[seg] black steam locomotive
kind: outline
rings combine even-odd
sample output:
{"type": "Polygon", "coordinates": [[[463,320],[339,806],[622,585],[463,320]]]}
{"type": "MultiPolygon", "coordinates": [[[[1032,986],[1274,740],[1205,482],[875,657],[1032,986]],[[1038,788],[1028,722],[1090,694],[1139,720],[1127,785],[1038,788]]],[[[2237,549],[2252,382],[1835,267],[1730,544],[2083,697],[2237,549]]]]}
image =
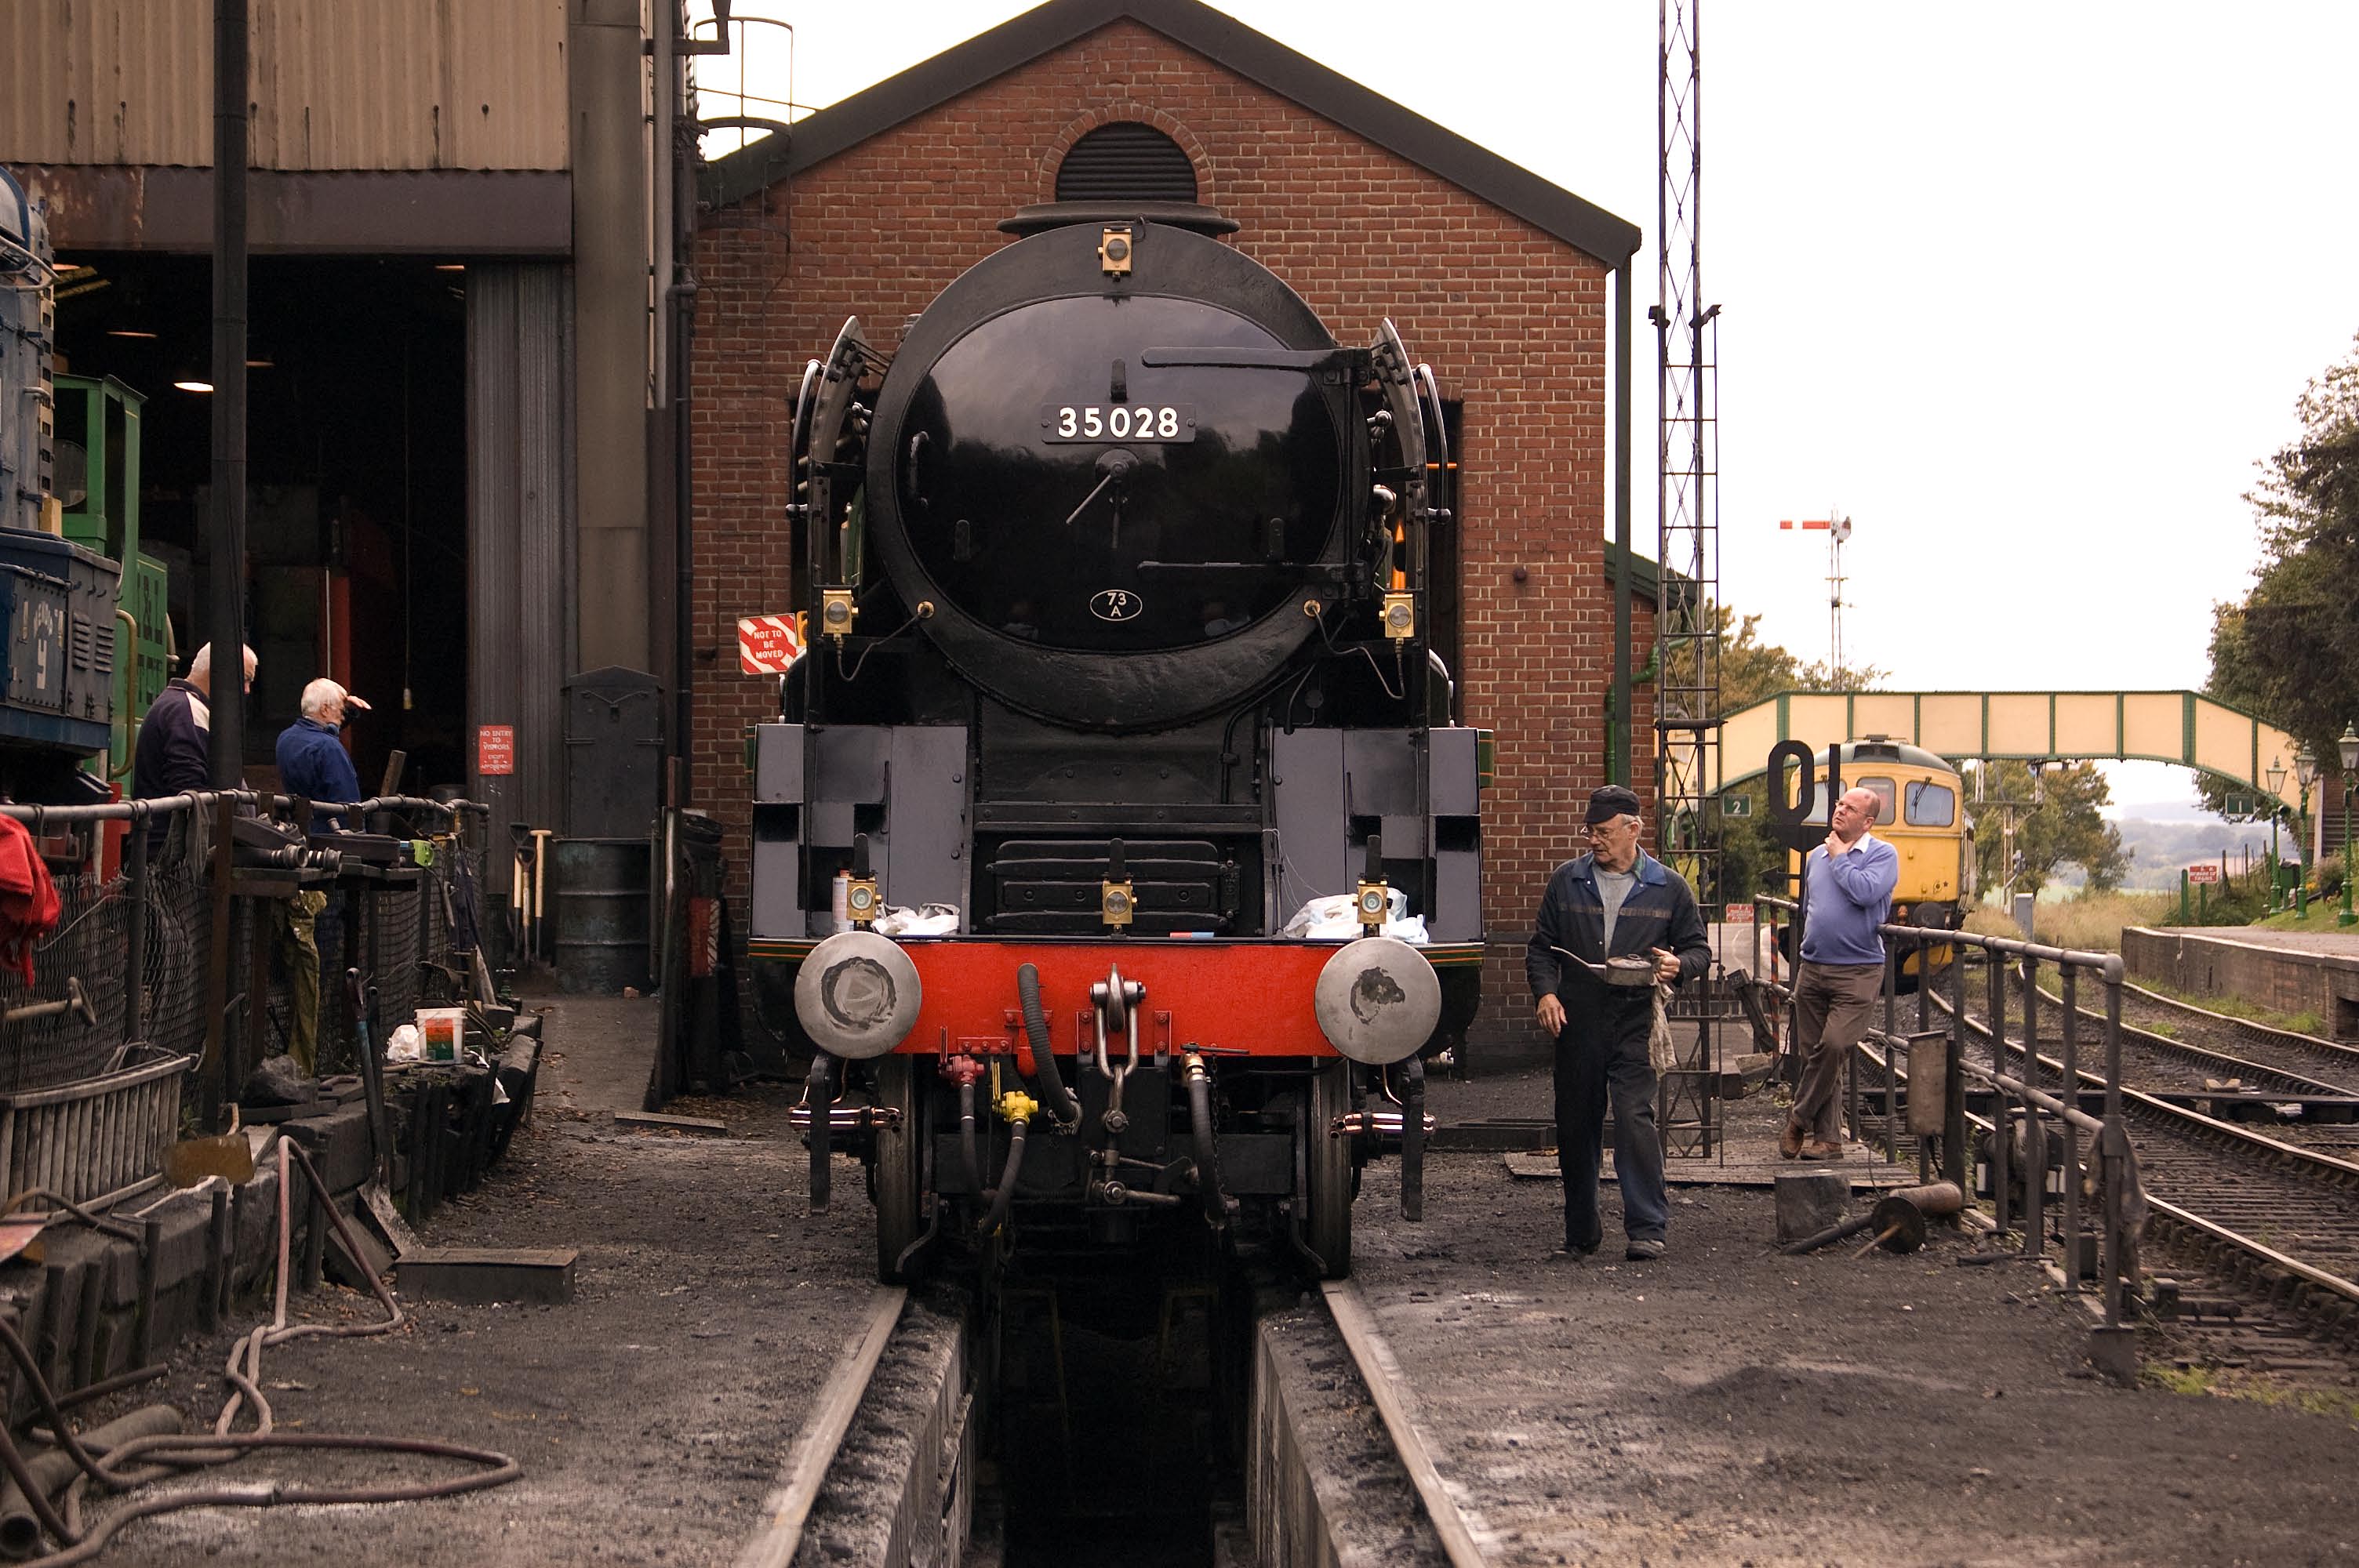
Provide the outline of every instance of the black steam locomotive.
{"type": "Polygon", "coordinates": [[[1351,1204],[1362,1163],[1397,1147],[1410,1215],[1419,1206],[1423,1059],[1462,1034],[1474,1010],[1481,950],[1478,732],[1451,723],[1450,675],[1430,646],[1429,532],[1447,523],[1435,486],[1447,469],[1439,392],[1388,322],[1369,347],[1343,348],[1286,283],[1221,239],[1236,225],[1196,205],[1061,203],[1025,210],[1000,227],[1020,237],[951,283],[886,357],[853,320],[805,375],[794,414],[792,532],[810,646],[782,683],[781,720],[756,730],[751,954],[777,1027],[800,1033],[815,1054],[803,1106],[816,1203],[825,1203],[830,1150],[853,1146],[868,1165],[882,1277],[907,1278],[936,1243],[1027,1234],[1119,1248],[1182,1226],[1263,1228],[1331,1277],[1349,1271],[1351,1204]]]}

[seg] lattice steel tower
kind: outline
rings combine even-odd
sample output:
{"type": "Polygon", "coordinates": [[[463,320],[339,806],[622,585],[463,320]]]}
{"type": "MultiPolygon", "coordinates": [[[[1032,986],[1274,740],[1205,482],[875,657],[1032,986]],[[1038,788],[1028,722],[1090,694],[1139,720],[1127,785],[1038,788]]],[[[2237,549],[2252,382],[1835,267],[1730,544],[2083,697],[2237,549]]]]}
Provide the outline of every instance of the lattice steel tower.
{"type": "MultiPolygon", "coordinates": [[[[1687,877],[1710,922],[1732,892],[1723,886],[1720,812],[1722,646],[1718,582],[1716,306],[1705,306],[1702,289],[1702,185],[1700,15],[1703,0],[1658,0],[1658,303],[1650,312],[1658,341],[1658,588],[1656,649],[1658,848],[1662,858],[1687,877]]],[[[1718,1142],[1716,1016],[1722,1011],[1716,979],[1708,978],[1678,1010],[1700,1020],[1693,1040],[1679,1044],[1680,1068],[1662,1075],[1658,1112],[1667,1154],[1709,1157],[1718,1142]]]]}
{"type": "Polygon", "coordinates": [[[1722,653],[1718,585],[1716,307],[1702,304],[1702,189],[1700,19],[1702,0],[1660,0],[1658,33],[1658,148],[1662,166],[1658,204],[1659,303],[1649,311],[1658,340],[1658,557],[1660,573],[1656,645],[1658,840],[1663,858],[1690,879],[1701,904],[1722,903],[1719,803],[1722,653]]]}

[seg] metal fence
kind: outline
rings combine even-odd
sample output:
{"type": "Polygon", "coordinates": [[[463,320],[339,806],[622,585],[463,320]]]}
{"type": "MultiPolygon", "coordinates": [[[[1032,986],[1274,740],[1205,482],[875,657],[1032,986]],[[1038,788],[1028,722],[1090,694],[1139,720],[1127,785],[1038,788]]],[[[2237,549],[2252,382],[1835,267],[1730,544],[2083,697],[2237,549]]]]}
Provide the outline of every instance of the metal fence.
{"type": "MultiPolygon", "coordinates": [[[[2126,1217],[2141,1210],[2122,1098],[2120,1018],[2124,967],[2120,956],[1913,925],[1880,926],[1886,951],[1880,1023],[1845,1060],[1844,1091],[1853,1135],[1865,1141],[1871,1119],[1887,1162],[1913,1144],[1921,1180],[1935,1168],[1967,1194],[1987,1193],[1995,1232],[2022,1256],[2055,1265],[2069,1293],[2082,1293],[2093,1273],[2103,1302],[2103,1325],[2093,1330],[2092,1360],[2117,1379],[2135,1376],[2134,1332],[2123,1323],[2123,1290],[2135,1251],[2126,1217]],[[2042,966],[2056,969],[2060,996],[2060,1058],[2054,1093],[2038,1084],[2042,966]],[[2092,981],[2104,989],[2104,1024],[2097,1039],[2082,1039],[2081,989],[2092,981]],[[1970,1049],[1967,969],[1980,968],[1986,1045],[1970,1049]],[[2101,1076],[2102,1115],[2084,1110],[2083,1070],[2101,1076]],[[2009,978],[2019,983],[2018,1034],[2009,1034],[2009,978]],[[1917,979],[1913,997],[1904,1000],[1900,978],[1913,957],[1917,979]],[[2084,1046],[2101,1057],[2102,1067],[2083,1061],[2084,1046]],[[1970,1095],[1986,1102],[1984,1114],[1969,1108],[1970,1095]]],[[[1755,975],[1786,1021],[1779,1032],[1790,1046],[1798,952],[1780,942],[1797,905],[1765,894],[1755,901],[1755,975]]]]}
{"type": "MultiPolygon", "coordinates": [[[[62,907],[57,927],[34,946],[32,981],[11,970],[0,974],[0,1092],[46,1088],[103,1074],[127,1042],[142,1042],[168,1055],[200,1056],[218,1024],[253,1023],[241,1054],[245,1065],[284,1049],[292,1011],[281,963],[274,961],[273,901],[240,885],[245,865],[240,853],[217,843],[220,795],[196,794],[158,801],[64,808],[0,806],[52,850],[71,838],[73,852],[48,857],[73,867],[53,875],[62,907]],[[217,908],[230,914],[221,934],[226,1020],[207,1017],[217,908]],[[251,989],[259,980],[266,991],[258,1009],[251,989]]],[[[432,844],[429,864],[305,876],[330,898],[323,924],[335,946],[323,955],[319,1036],[322,1073],[353,1067],[353,1028],[338,976],[354,963],[375,982],[376,1019],[401,1020],[420,1005],[455,993],[448,976],[464,970],[463,950],[450,918],[467,884],[480,885],[484,851],[477,806],[398,797],[352,804],[349,817],[432,844]]],[[[288,808],[288,798],[238,793],[227,796],[238,813],[265,816],[288,808]]]]}

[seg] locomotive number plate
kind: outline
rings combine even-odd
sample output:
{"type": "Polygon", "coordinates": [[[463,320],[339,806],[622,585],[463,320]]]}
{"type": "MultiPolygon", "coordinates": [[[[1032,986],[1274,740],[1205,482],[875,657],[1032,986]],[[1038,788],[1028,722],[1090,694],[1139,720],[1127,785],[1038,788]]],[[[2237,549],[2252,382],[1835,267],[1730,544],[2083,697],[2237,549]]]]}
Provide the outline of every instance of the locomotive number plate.
{"type": "Polygon", "coordinates": [[[1063,404],[1040,406],[1040,423],[1046,441],[1058,442],[1151,441],[1160,443],[1187,443],[1196,439],[1196,411],[1191,405],[1063,404]]]}

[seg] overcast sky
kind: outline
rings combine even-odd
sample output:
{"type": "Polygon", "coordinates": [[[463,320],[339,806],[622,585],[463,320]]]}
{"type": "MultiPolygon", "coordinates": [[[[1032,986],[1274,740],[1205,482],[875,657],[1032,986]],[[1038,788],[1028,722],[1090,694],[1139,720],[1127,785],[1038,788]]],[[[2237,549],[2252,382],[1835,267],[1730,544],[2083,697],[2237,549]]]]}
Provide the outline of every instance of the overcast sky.
{"type": "MultiPolygon", "coordinates": [[[[2359,5],[1909,5],[1705,0],[1703,295],[1722,307],[1722,591],[1805,660],[1825,657],[1829,636],[1824,534],[1780,533],[1777,520],[1848,514],[1846,654],[1883,669],[1896,689],[2103,689],[2201,685],[2212,603],[2244,592],[2258,546],[2245,492],[2256,460],[2293,435],[2293,399],[2359,333],[2359,211],[2342,176],[2359,5]]],[[[1656,297],[1656,6],[1644,1],[1217,0],[1219,9],[1640,226],[1634,528],[1647,554],[1655,540],[1654,344],[1643,313],[1656,297]]],[[[754,0],[794,27],[793,98],[820,108],[1030,8],[1006,0],[914,0],[848,8],[754,0]]],[[[2188,776],[2158,766],[2116,770],[2117,803],[2184,797],[2188,776]]],[[[773,36],[751,49],[756,90],[786,97],[784,42],[773,36]]],[[[731,80],[726,61],[699,65],[708,92],[731,80]]]]}

